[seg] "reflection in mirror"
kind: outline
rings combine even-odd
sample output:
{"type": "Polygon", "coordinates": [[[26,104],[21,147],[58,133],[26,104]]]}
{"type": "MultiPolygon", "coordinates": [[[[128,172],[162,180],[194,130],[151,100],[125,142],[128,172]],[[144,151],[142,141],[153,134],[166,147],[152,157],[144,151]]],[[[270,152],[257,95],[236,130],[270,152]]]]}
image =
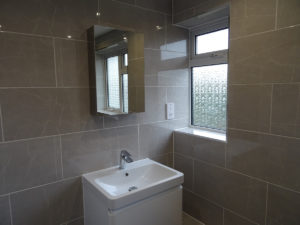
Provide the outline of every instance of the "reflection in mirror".
{"type": "Polygon", "coordinates": [[[88,30],[89,44],[90,85],[91,85],[92,112],[96,113],[114,115],[125,114],[132,112],[144,112],[144,49],[143,34],[129,31],[122,31],[110,27],[94,26],[88,30]]]}

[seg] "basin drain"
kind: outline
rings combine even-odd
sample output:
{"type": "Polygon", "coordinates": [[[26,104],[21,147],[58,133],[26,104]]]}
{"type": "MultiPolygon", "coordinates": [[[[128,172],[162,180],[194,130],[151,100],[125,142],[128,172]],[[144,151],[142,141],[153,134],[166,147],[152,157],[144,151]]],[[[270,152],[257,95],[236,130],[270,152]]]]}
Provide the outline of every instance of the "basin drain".
{"type": "Polygon", "coordinates": [[[130,191],[138,189],[136,186],[132,186],[131,187],[130,186],[128,190],[130,193],[130,191]]]}

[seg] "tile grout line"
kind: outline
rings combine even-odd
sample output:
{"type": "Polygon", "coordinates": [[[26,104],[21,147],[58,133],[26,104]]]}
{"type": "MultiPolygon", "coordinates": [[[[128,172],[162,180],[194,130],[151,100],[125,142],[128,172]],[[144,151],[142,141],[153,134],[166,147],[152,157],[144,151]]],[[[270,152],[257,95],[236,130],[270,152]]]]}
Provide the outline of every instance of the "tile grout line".
{"type": "Polygon", "coordinates": [[[222,224],[225,225],[225,218],[224,220],[225,216],[225,209],[226,208],[222,207],[222,224]]]}
{"type": "Polygon", "coordinates": [[[244,216],[237,213],[232,210],[227,208],[216,202],[214,202],[214,201],[207,198],[197,193],[192,191],[192,190],[185,188],[183,188],[187,191],[205,200],[214,205],[220,207],[218,208],[222,208],[225,212],[225,210],[228,211],[233,214],[240,217],[249,222],[253,223],[257,225],[261,225],[260,224],[244,216]]]}
{"type": "Polygon", "coordinates": [[[272,127],[272,121],[273,107],[273,98],[274,88],[274,84],[272,84],[271,87],[271,92],[270,107],[270,112],[269,127],[269,132],[271,135],[272,127]]]}
{"type": "Polygon", "coordinates": [[[13,225],[13,221],[12,208],[11,199],[11,195],[9,194],[8,198],[9,196],[9,203],[10,213],[11,225],[13,225]]]}
{"type": "Polygon", "coordinates": [[[245,174],[241,172],[237,171],[214,164],[198,159],[196,159],[190,156],[186,156],[180,153],[175,153],[178,154],[180,156],[184,157],[188,159],[193,159],[191,160],[197,161],[206,165],[220,169],[222,169],[228,172],[229,172],[243,176],[244,176],[251,179],[255,180],[262,183],[271,185],[282,189],[288,191],[295,193],[300,195],[300,191],[294,190],[288,187],[284,187],[284,186],[267,181],[260,178],[254,177],[250,175],[245,174]]]}
{"type": "Polygon", "coordinates": [[[61,168],[61,177],[63,180],[64,176],[63,163],[63,151],[62,144],[62,140],[61,136],[59,136],[60,146],[60,154],[61,168]]]}
{"type": "Polygon", "coordinates": [[[83,216],[81,216],[76,218],[75,218],[62,223],[59,225],[68,225],[69,223],[74,222],[83,218],[83,216]]]}
{"type": "Polygon", "coordinates": [[[2,107],[0,103],[0,118],[1,132],[2,143],[6,142],[5,141],[4,134],[4,126],[3,122],[2,107]]]}
{"type": "Polygon", "coordinates": [[[52,41],[53,46],[53,50],[54,56],[53,54],[54,65],[54,69],[55,83],[55,87],[58,87],[58,82],[57,71],[56,56],[56,49],[55,42],[55,38],[53,38],[52,41]]]}
{"type": "Polygon", "coordinates": [[[267,30],[268,31],[259,32],[251,34],[238,37],[234,38],[231,38],[230,41],[233,41],[247,38],[261,35],[277,31],[285,30],[295,28],[300,26],[300,24],[294,24],[296,25],[286,26],[288,27],[277,28],[277,30],[273,29],[267,30]]]}
{"type": "Polygon", "coordinates": [[[140,160],[141,155],[140,151],[141,153],[140,144],[140,124],[137,125],[138,131],[138,157],[140,160]]]}
{"type": "Polygon", "coordinates": [[[265,213],[265,225],[267,225],[267,221],[268,209],[268,197],[269,189],[269,185],[267,182],[266,196],[266,200],[265,204],[266,202],[265,213]]]}
{"type": "Polygon", "coordinates": [[[275,5],[276,3],[275,8],[275,30],[279,29],[278,28],[278,12],[279,0],[276,0],[276,1],[275,5]]]}

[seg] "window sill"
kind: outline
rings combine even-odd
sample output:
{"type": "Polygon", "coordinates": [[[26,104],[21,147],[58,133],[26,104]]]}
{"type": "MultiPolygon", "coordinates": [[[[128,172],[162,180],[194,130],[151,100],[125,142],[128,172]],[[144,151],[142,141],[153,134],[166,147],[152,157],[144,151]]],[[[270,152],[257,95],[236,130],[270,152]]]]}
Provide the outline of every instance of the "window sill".
{"type": "Polygon", "coordinates": [[[226,142],[226,134],[221,132],[214,131],[202,129],[196,128],[188,127],[186,128],[178,129],[174,132],[177,132],[191,135],[200,137],[214,140],[219,141],[226,142]]]}

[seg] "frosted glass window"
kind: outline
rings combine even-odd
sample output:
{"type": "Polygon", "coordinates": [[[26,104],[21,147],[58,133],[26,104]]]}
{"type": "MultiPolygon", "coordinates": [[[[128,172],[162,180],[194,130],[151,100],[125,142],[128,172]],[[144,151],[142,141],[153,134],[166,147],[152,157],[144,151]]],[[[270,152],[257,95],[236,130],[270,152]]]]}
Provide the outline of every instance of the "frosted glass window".
{"type": "Polygon", "coordinates": [[[128,66],[128,54],[126,54],[128,53],[124,54],[124,60],[123,58],[124,64],[124,66],[128,66]]]}
{"type": "Polygon", "coordinates": [[[192,125],[221,130],[226,130],[226,115],[227,93],[227,64],[219,64],[221,65],[216,65],[197,67],[192,68],[192,125]]]}
{"type": "Polygon", "coordinates": [[[124,112],[128,112],[128,74],[123,74],[122,77],[122,87],[123,103],[123,110],[124,112]]]}
{"type": "Polygon", "coordinates": [[[119,78],[119,63],[118,56],[114,56],[107,59],[107,65],[108,93],[108,106],[109,108],[120,109],[120,88],[119,83],[120,85],[119,78]]]}
{"type": "Polygon", "coordinates": [[[212,52],[221,50],[225,50],[228,49],[228,29],[225,29],[202,35],[196,36],[196,54],[200,54],[212,52]]]}

